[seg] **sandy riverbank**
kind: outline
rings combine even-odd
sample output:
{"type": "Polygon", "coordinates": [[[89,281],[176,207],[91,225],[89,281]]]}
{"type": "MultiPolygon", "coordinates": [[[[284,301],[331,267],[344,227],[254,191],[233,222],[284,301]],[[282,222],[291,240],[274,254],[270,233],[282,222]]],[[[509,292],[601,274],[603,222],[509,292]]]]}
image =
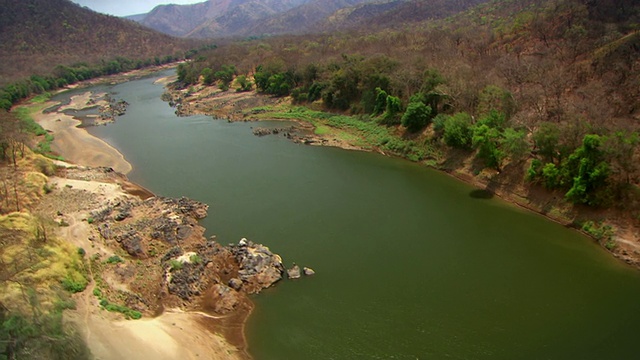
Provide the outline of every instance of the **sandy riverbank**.
{"type": "MultiPolygon", "coordinates": [[[[77,127],[81,124],[81,121],[75,119],[71,116],[63,113],[62,110],[67,109],[75,109],[79,110],[87,107],[91,93],[86,93],[82,95],[72,97],[70,104],[55,112],[48,113],[40,112],[34,115],[34,120],[46,130],[54,134],[54,140],[51,146],[52,150],[61,156],[67,161],[76,164],[94,167],[110,167],[119,173],[126,174],[132,170],[132,166],[124,157],[120,152],[104,141],[91,135],[85,129],[77,127]]],[[[47,102],[47,107],[56,106],[56,102],[47,102]]]]}

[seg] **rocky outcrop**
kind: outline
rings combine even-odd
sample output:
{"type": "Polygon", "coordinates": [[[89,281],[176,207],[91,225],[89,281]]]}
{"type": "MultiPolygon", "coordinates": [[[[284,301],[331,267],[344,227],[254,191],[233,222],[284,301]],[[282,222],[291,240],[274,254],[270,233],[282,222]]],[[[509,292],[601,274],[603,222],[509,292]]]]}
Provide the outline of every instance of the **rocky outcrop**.
{"type": "Polygon", "coordinates": [[[243,283],[242,287],[245,292],[250,293],[258,293],[263,289],[269,287],[282,279],[284,271],[282,260],[280,256],[271,252],[268,247],[253,242],[243,238],[237,245],[229,245],[229,249],[235,258],[238,264],[238,277],[243,283]]]}
{"type": "Polygon", "coordinates": [[[291,138],[292,136],[292,132],[296,131],[296,129],[293,125],[289,127],[281,128],[271,128],[257,127],[252,130],[253,134],[260,137],[268,135],[276,135],[281,134],[287,138],[291,138]]]}
{"type": "Polygon", "coordinates": [[[104,98],[107,104],[99,109],[99,115],[100,119],[104,122],[114,121],[116,117],[124,115],[126,111],[129,104],[124,100],[116,100],[112,98],[109,94],[106,94],[104,98]]]}
{"type": "MultiPolygon", "coordinates": [[[[110,248],[120,248],[127,267],[127,291],[123,290],[116,296],[133,299],[143,298],[144,302],[131,300],[132,303],[145,303],[136,308],[151,312],[158,310],[159,306],[169,307],[196,308],[202,306],[218,314],[226,314],[242,307],[245,311],[248,301],[247,295],[258,293],[283,279],[285,270],[281,257],[265,246],[243,238],[236,244],[220,245],[214,237],[207,239],[203,236],[204,230],[197,221],[207,216],[208,205],[186,198],[177,199],[158,197],[140,200],[129,197],[123,197],[112,201],[90,212],[87,221],[94,225],[100,237],[110,248]],[[133,261],[127,261],[125,252],[133,261]]],[[[113,271],[113,277],[124,278],[118,272],[125,264],[106,268],[107,273],[113,271]]]]}

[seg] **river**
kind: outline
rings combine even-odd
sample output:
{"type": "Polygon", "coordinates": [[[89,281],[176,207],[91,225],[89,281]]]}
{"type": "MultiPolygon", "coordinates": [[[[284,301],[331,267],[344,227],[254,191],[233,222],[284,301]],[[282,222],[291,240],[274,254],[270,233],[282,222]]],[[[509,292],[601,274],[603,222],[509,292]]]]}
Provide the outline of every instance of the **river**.
{"type": "Polygon", "coordinates": [[[253,298],[257,306],[246,327],[250,353],[257,359],[629,359],[638,357],[636,328],[640,321],[640,273],[615,259],[591,240],[576,232],[496,199],[476,196],[473,188],[437,171],[405,161],[376,154],[294,144],[281,136],[254,137],[250,128],[257,123],[230,123],[204,116],[178,118],[167,104],[160,100],[163,87],[152,82],[166,73],[106,88],[130,103],[127,113],[111,125],[88,129],[120,150],[134,167],[129,177],[159,195],[176,197],[185,196],[210,204],[210,215],[202,224],[223,243],[237,242],[242,236],[267,245],[287,262],[313,267],[318,274],[295,281],[284,281],[253,298]]]}

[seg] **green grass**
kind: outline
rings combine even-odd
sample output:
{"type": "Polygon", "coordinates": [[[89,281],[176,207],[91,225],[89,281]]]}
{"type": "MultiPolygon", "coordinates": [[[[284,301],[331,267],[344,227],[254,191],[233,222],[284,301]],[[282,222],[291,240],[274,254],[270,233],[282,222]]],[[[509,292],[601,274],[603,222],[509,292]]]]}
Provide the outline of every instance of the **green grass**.
{"type": "Polygon", "coordinates": [[[336,137],[353,145],[369,149],[379,148],[387,154],[402,157],[416,162],[428,159],[438,159],[442,156],[437,149],[429,142],[424,142],[402,139],[394,133],[395,128],[386,127],[368,119],[360,119],[359,117],[342,115],[313,110],[302,106],[286,107],[262,107],[249,110],[250,113],[258,114],[257,119],[295,120],[304,121],[315,126],[315,135],[324,135],[336,132],[336,137]]]}
{"type": "Polygon", "coordinates": [[[106,310],[110,312],[118,312],[123,314],[128,319],[132,319],[136,320],[141,318],[142,314],[138,311],[132,309],[126,306],[111,303],[107,300],[103,298],[100,302],[100,305],[106,310]]]}
{"type": "Polygon", "coordinates": [[[329,127],[320,125],[321,126],[317,126],[314,132],[317,135],[325,135],[331,132],[331,130],[329,127]]]}
{"type": "Polygon", "coordinates": [[[63,158],[52,155],[51,144],[54,140],[54,136],[48,132],[33,119],[33,114],[43,110],[46,106],[44,103],[48,98],[44,98],[42,94],[37,97],[31,100],[31,102],[38,105],[26,106],[18,107],[14,112],[17,117],[23,122],[24,129],[28,132],[37,136],[42,137],[41,139],[33,150],[38,153],[45,155],[45,156],[59,160],[63,160],[63,158]]]}
{"type": "Polygon", "coordinates": [[[31,99],[30,103],[31,102],[33,104],[40,104],[49,101],[51,97],[51,94],[47,92],[46,93],[40,94],[31,99]]]}

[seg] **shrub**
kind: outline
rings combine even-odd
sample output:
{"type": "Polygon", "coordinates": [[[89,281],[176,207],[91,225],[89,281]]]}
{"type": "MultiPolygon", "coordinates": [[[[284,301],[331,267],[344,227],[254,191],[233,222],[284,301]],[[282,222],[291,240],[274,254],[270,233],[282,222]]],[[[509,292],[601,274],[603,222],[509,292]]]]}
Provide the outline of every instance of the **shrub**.
{"type": "Polygon", "coordinates": [[[202,258],[199,255],[195,254],[193,255],[191,255],[190,260],[191,263],[196,264],[200,264],[202,262],[202,258]]]}
{"type": "Polygon", "coordinates": [[[431,118],[432,108],[419,101],[416,102],[412,102],[408,105],[406,110],[401,120],[402,125],[406,127],[410,132],[416,132],[427,126],[431,118]]]}
{"type": "Polygon", "coordinates": [[[170,262],[170,266],[172,271],[177,270],[178,270],[182,269],[184,264],[181,262],[177,260],[171,260],[170,262]]]}
{"type": "Polygon", "coordinates": [[[117,255],[112,255],[114,256],[109,257],[106,262],[109,264],[120,263],[125,261],[117,255]]]}
{"type": "Polygon", "coordinates": [[[62,285],[65,290],[74,293],[82,292],[86,287],[88,283],[87,279],[83,276],[79,274],[75,276],[71,275],[67,275],[62,281],[62,285]]]}

